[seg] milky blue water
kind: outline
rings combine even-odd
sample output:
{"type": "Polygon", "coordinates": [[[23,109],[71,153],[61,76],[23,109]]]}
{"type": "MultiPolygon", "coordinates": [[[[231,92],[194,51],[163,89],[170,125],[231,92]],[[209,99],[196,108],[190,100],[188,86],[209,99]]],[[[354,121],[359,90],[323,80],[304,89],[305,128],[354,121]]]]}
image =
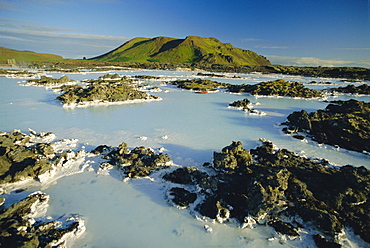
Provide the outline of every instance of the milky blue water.
{"type": "MultiPolygon", "coordinates": [[[[21,79],[0,78],[0,129],[7,132],[16,129],[26,132],[28,128],[40,131],[56,133],[57,139],[76,138],[88,150],[98,145],[103,144],[116,146],[124,141],[131,147],[142,145],[156,149],[163,147],[176,163],[182,166],[198,165],[211,160],[213,151],[218,151],[232,142],[238,140],[243,142],[244,148],[249,149],[256,147],[259,143],[259,137],[273,141],[280,148],[285,148],[309,157],[324,158],[339,166],[347,164],[370,167],[370,156],[324,145],[320,147],[314,142],[302,142],[282,133],[280,125],[291,112],[304,109],[309,112],[325,108],[327,103],[317,100],[310,100],[287,98],[253,97],[222,92],[206,94],[197,94],[170,86],[163,86],[161,81],[143,81],[155,85],[168,92],[151,93],[163,97],[162,101],[144,103],[67,109],[54,99],[58,94],[40,87],[21,87],[21,79]],[[240,111],[227,108],[229,103],[247,97],[251,101],[256,109],[265,112],[266,116],[252,116],[240,111]]],[[[225,225],[211,224],[214,230],[211,234],[203,230],[204,222],[197,220],[185,211],[170,207],[164,200],[162,184],[145,180],[135,180],[124,183],[114,178],[89,172],[60,179],[57,184],[46,190],[51,197],[50,215],[61,215],[67,213],[79,213],[86,218],[87,234],[78,241],[78,247],[164,247],[254,246],[281,246],[277,241],[267,241],[272,234],[268,228],[241,230],[225,225]]],[[[348,84],[339,80],[277,75],[239,74],[243,79],[219,78],[209,78],[217,81],[237,84],[246,83],[255,83],[281,78],[307,83],[314,80],[335,83],[329,87],[342,86],[348,84]]],[[[196,73],[186,71],[138,71],[118,71],[123,75],[147,75],[160,76],[168,79],[177,78],[194,78],[196,73]]],[[[79,80],[96,78],[107,73],[89,73],[85,74],[66,74],[72,79],[79,80]]],[[[364,101],[370,101],[370,96],[340,96],[329,100],[346,100],[352,98],[364,101]]],[[[322,89],[329,85],[307,85],[309,88],[322,89]]],[[[50,72],[49,75],[59,79],[63,74],[50,72]]],[[[291,244],[295,246],[299,246],[296,242],[291,244]]]]}

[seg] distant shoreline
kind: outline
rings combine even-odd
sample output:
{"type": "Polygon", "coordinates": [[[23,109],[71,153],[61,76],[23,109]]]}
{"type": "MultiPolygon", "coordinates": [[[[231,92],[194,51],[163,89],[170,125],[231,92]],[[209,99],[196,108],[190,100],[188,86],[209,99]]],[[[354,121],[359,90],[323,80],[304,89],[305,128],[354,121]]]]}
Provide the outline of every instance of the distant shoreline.
{"type": "Polygon", "coordinates": [[[370,80],[370,69],[358,67],[306,67],[277,65],[259,66],[235,65],[211,64],[207,65],[194,63],[190,64],[182,63],[171,63],[149,62],[145,63],[135,62],[100,62],[85,60],[66,60],[62,61],[22,61],[18,62],[18,66],[22,68],[26,68],[43,69],[47,71],[59,71],[67,73],[71,73],[86,72],[86,70],[91,70],[92,72],[98,70],[106,71],[112,69],[116,70],[120,68],[123,70],[132,69],[146,69],[169,70],[175,70],[179,69],[184,70],[202,70],[212,72],[246,73],[280,74],[313,77],[350,79],[357,80],[370,80]]]}

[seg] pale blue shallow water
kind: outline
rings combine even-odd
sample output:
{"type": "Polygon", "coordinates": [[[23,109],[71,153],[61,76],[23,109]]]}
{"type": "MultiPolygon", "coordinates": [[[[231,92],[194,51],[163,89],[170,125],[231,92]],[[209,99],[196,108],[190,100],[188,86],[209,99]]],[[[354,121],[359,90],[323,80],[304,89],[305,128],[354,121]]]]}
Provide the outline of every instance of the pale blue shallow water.
{"type": "MultiPolygon", "coordinates": [[[[21,79],[0,78],[0,129],[7,132],[16,129],[26,132],[28,128],[40,131],[56,133],[57,139],[70,138],[78,138],[80,143],[85,146],[87,150],[101,144],[116,146],[124,141],[131,147],[142,145],[156,149],[163,147],[176,163],[183,166],[198,165],[211,160],[214,151],[218,151],[233,141],[240,140],[246,149],[255,148],[259,143],[259,137],[273,141],[277,146],[311,157],[325,158],[337,165],[350,164],[370,168],[370,160],[368,155],[344,150],[337,150],[330,146],[319,147],[314,141],[306,143],[292,138],[282,133],[279,125],[291,112],[304,109],[309,112],[324,108],[328,104],[317,100],[257,97],[220,92],[209,94],[198,94],[168,86],[158,86],[167,92],[151,93],[163,97],[162,101],[134,104],[103,106],[95,106],[84,108],[65,109],[55,99],[56,93],[40,87],[22,87],[19,83],[21,79]],[[260,102],[255,108],[266,113],[266,116],[251,116],[241,111],[226,108],[229,103],[246,97],[253,103],[260,102]],[[147,139],[141,140],[144,135],[147,139]]],[[[144,180],[135,180],[126,184],[111,177],[89,173],[83,173],[60,179],[57,184],[46,190],[51,197],[50,215],[61,215],[67,213],[79,213],[86,217],[87,234],[77,243],[81,247],[165,247],[246,246],[250,247],[263,246],[280,246],[278,242],[265,240],[272,235],[268,229],[241,230],[218,224],[212,224],[215,231],[210,234],[203,231],[204,222],[195,219],[185,211],[178,210],[167,205],[162,194],[161,185],[144,180]]],[[[242,75],[244,79],[214,78],[213,80],[238,84],[245,83],[254,83],[282,78],[306,83],[312,81],[330,81],[335,83],[334,88],[346,84],[335,79],[324,79],[252,74],[242,75]]],[[[195,72],[171,71],[150,71],[119,71],[123,75],[151,75],[169,78],[195,78],[195,72]]],[[[79,80],[98,77],[107,73],[89,73],[85,75],[77,74],[66,74],[72,79],[79,80]]],[[[330,100],[347,99],[353,98],[364,101],[370,101],[370,97],[341,96],[330,100]]],[[[311,88],[322,89],[329,86],[321,85],[306,85],[311,88]]],[[[161,85],[159,81],[145,81],[146,84],[161,85]]],[[[52,77],[61,78],[61,73],[49,73],[52,77]]]]}

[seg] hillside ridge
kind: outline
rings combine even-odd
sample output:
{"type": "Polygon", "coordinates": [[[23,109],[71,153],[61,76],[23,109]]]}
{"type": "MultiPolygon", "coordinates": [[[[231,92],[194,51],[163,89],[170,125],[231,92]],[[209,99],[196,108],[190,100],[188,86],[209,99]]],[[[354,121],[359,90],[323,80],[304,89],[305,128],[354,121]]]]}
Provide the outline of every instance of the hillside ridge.
{"type": "Polygon", "coordinates": [[[272,64],[266,58],[252,51],[234,47],[229,43],[223,43],[215,38],[206,38],[195,36],[188,36],[184,39],[178,39],[169,37],[159,36],[160,37],[150,38],[138,37],[128,41],[119,47],[111,51],[99,56],[89,59],[94,61],[117,62],[156,62],[175,63],[218,64],[241,65],[251,65],[263,66],[272,64]]]}
{"type": "Polygon", "coordinates": [[[5,62],[9,59],[14,59],[17,61],[44,61],[61,60],[64,58],[63,57],[59,55],[43,53],[38,53],[31,51],[23,51],[2,47],[0,45],[0,62],[5,62]]]}

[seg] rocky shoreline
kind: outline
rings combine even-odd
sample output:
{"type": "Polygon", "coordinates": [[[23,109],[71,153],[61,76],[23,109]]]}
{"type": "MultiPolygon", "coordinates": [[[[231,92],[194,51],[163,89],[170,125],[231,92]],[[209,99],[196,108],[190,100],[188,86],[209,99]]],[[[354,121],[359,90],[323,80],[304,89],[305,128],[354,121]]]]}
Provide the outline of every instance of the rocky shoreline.
{"type": "Polygon", "coordinates": [[[324,93],[316,90],[305,87],[303,83],[297,82],[287,81],[283,79],[273,80],[275,81],[262,82],[255,84],[245,84],[237,85],[226,83],[221,83],[216,81],[200,79],[194,79],[190,80],[178,80],[170,82],[166,82],[178,87],[179,88],[188,90],[192,90],[196,92],[214,92],[218,90],[223,89],[231,93],[247,93],[251,95],[258,96],[277,96],[284,97],[307,98],[321,98],[325,97],[324,93]]]}
{"type": "Polygon", "coordinates": [[[0,138],[0,159],[1,163],[0,180],[1,197],[0,212],[0,246],[5,247],[64,247],[72,240],[82,235],[85,230],[84,221],[82,217],[75,215],[56,219],[45,216],[48,206],[49,196],[41,192],[35,192],[30,194],[21,200],[10,204],[1,196],[8,193],[15,194],[19,194],[23,192],[22,185],[33,182],[41,184],[46,184],[59,177],[78,172],[70,168],[73,163],[81,164],[81,157],[85,157],[84,150],[77,153],[69,150],[61,151],[58,147],[64,143],[70,143],[67,141],[51,142],[56,136],[51,133],[42,133],[38,134],[31,129],[29,135],[23,133],[17,130],[7,133],[1,133],[0,138]]]}
{"type": "MultiPolygon", "coordinates": [[[[323,110],[319,110],[315,112],[308,113],[304,110],[294,112],[287,117],[287,121],[282,124],[288,126],[282,130],[289,134],[296,135],[300,133],[306,134],[311,138],[319,143],[323,143],[348,149],[360,152],[370,152],[370,103],[353,100],[349,100],[347,101],[333,101],[323,110]]],[[[301,138],[303,136],[299,135],[295,137],[301,138]]]]}
{"type": "Polygon", "coordinates": [[[107,70],[111,70],[109,68],[121,69],[125,70],[129,68],[147,69],[166,70],[175,70],[180,68],[190,70],[204,70],[210,72],[252,73],[269,73],[312,77],[335,78],[341,78],[365,80],[370,80],[370,69],[357,67],[304,67],[279,65],[259,66],[235,65],[209,64],[199,64],[195,63],[191,64],[179,63],[169,63],[149,62],[145,63],[133,62],[103,62],[80,60],[73,60],[75,61],[62,62],[64,61],[52,62],[45,61],[41,62],[36,61],[28,62],[23,62],[19,65],[28,68],[46,69],[51,71],[74,72],[84,72],[87,70],[107,70]]]}
{"type": "Polygon", "coordinates": [[[328,89],[327,91],[331,93],[340,93],[353,94],[370,95],[370,89],[369,85],[365,84],[359,85],[361,86],[356,86],[352,84],[351,84],[344,87],[332,88],[328,89]]]}
{"type": "Polygon", "coordinates": [[[228,85],[228,91],[234,93],[248,93],[252,95],[273,96],[286,96],[290,97],[311,98],[315,98],[324,97],[323,93],[316,90],[310,89],[306,87],[300,82],[290,82],[283,79],[279,79],[274,81],[263,82],[251,85],[250,84],[234,85],[228,85]]]}
{"type": "Polygon", "coordinates": [[[70,241],[79,237],[85,232],[85,227],[83,219],[75,215],[66,217],[62,220],[39,219],[40,212],[44,215],[48,206],[49,196],[41,192],[35,192],[20,201],[15,203],[8,207],[0,209],[0,246],[5,247],[13,248],[20,247],[68,247],[70,241]]]}
{"type": "Polygon", "coordinates": [[[167,174],[162,179],[179,185],[170,189],[168,193],[170,201],[181,208],[188,208],[204,217],[223,223],[228,222],[236,222],[239,227],[243,228],[248,227],[252,228],[261,225],[268,225],[274,228],[276,232],[286,236],[290,239],[298,238],[302,232],[309,232],[318,247],[340,247],[338,242],[345,226],[350,226],[365,242],[370,242],[369,235],[370,226],[369,205],[366,199],[369,197],[370,173],[365,167],[356,168],[351,166],[333,167],[324,160],[312,160],[301,157],[285,149],[277,149],[270,141],[263,141],[263,145],[249,151],[242,148],[241,142],[235,142],[218,152],[214,152],[213,164],[204,163],[204,168],[184,167],[167,174]],[[204,199],[199,202],[197,198],[204,199]]]}
{"type": "MultiPolygon", "coordinates": [[[[270,226],[282,237],[293,240],[305,233],[309,234],[318,247],[339,247],[340,240],[345,237],[344,228],[349,227],[366,242],[370,244],[370,205],[367,200],[370,195],[370,171],[364,167],[355,167],[348,165],[337,168],[324,159],[307,159],[285,149],[278,149],[271,141],[262,140],[262,145],[250,150],[244,149],[241,142],[233,142],[218,152],[214,152],[212,162],[196,167],[176,167],[168,155],[141,146],[130,150],[125,142],[116,147],[100,145],[88,153],[82,150],[77,152],[67,151],[58,148],[58,142],[50,142],[56,137],[51,133],[38,134],[31,129],[29,135],[16,131],[0,134],[1,160],[10,165],[2,168],[1,185],[4,194],[13,184],[28,180],[35,180],[44,183],[54,175],[52,171],[61,168],[68,171],[68,165],[80,157],[101,157],[98,167],[94,171],[108,175],[110,170],[120,171],[123,180],[146,178],[161,170],[163,188],[168,189],[167,194],[168,200],[171,204],[183,209],[188,209],[202,220],[212,220],[222,223],[234,223],[240,228],[253,228],[257,226],[270,226]]],[[[31,244],[38,247],[46,247],[65,243],[69,240],[80,236],[84,231],[83,217],[73,216],[52,221],[44,216],[49,197],[42,192],[36,192],[11,205],[4,203],[4,197],[0,209],[0,244],[9,247],[25,247],[31,244]]],[[[211,232],[210,228],[205,225],[206,231],[211,232]]],[[[79,161],[79,167],[85,162],[79,161]]]]}

